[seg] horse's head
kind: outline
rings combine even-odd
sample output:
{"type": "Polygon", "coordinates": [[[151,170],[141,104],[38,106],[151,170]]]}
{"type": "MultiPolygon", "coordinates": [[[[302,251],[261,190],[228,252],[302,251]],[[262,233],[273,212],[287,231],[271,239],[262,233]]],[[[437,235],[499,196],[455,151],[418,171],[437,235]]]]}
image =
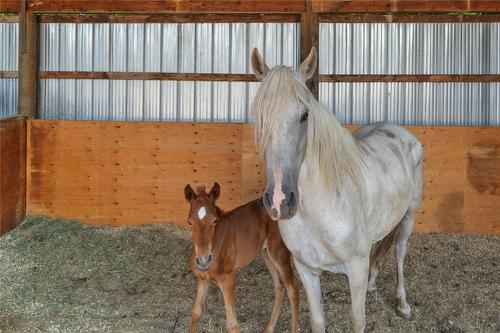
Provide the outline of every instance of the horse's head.
{"type": "Polygon", "coordinates": [[[196,194],[188,183],[185,187],[184,191],[186,200],[190,203],[190,208],[188,222],[192,228],[192,235],[195,251],[195,263],[198,268],[203,271],[207,271],[211,267],[212,261],[212,244],[215,228],[219,215],[215,202],[218,198],[220,193],[220,186],[216,182],[209,193],[206,194],[205,187],[198,187],[196,194]]]}
{"type": "Polygon", "coordinates": [[[264,155],[266,160],[267,182],[263,200],[266,208],[274,220],[289,219],[295,215],[299,202],[298,183],[299,171],[305,156],[307,140],[308,116],[307,100],[314,98],[305,85],[306,81],[312,77],[316,69],[317,56],[315,48],[312,48],[310,54],[299,67],[298,72],[283,66],[279,66],[270,70],[256,49],[252,51],[251,62],[255,75],[262,83],[256,95],[252,108],[256,123],[256,136],[260,150],[264,155]]]}

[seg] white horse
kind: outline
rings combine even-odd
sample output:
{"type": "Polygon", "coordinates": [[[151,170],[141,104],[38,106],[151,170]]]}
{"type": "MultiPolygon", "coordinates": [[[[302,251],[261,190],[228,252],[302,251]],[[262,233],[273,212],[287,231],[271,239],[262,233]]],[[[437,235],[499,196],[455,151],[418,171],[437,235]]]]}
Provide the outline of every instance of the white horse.
{"type": "Polygon", "coordinates": [[[366,290],[375,290],[375,280],[378,273],[377,260],[395,241],[397,277],[398,314],[409,319],[411,314],[404,287],[403,266],[407,241],[412,231],[416,210],[421,200],[422,190],[422,145],[410,132],[399,126],[382,123],[367,125],[352,134],[340,125],[333,113],[317,102],[304,83],[315,73],[317,55],[314,47],[297,72],[281,65],[270,70],[255,48],[251,60],[255,76],[262,81],[252,106],[255,123],[257,144],[266,161],[267,185],[264,195],[264,203],[273,219],[278,220],[281,235],[292,254],[298,272],[307,294],[312,332],[325,332],[319,276],[323,270],[347,274],[350,286],[353,330],[362,333],[366,327],[365,308],[366,290]]]}

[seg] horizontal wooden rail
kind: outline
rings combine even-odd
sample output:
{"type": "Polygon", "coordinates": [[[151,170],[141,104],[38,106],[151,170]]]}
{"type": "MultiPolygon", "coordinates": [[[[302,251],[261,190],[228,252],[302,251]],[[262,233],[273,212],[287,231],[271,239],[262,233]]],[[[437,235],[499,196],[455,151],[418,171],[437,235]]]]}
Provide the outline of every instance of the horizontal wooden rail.
{"type": "Polygon", "coordinates": [[[462,12],[500,12],[500,1],[496,0],[313,0],[313,11],[320,13],[439,13],[462,12]]]}
{"type": "Polygon", "coordinates": [[[0,23],[17,23],[19,20],[19,16],[17,15],[0,15],[0,23]]]}
{"type": "MultiPolygon", "coordinates": [[[[75,72],[67,71],[42,71],[38,73],[40,79],[91,79],[114,80],[160,80],[183,81],[217,81],[240,82],[256,82],[257,80],[253,74],[235,74],[213,73],[177,73],[155,72],[101,72],[79,71],[75,72]]],[[[320,82],[500,82],[500,75],[496,74],[404,74],[388,75],[378,74],[372,75],[362,74],[354,75],[320,74],[319,77],[320,82]]],[[[0,78],[13,78],[17,77],[17,72],[0,72],[0,78]]]]}
{"type": "Polygon", "coordinates": [[[0,78],[17,78],[18,76],[18,72],[16,71],[0,71],[0,78]]]}
{"type": "Polygon", "coordinates": [[[320,82],[500,82],[500,75],[494,74],[476,74],[472,75],[452,74],[443,75],[439,74],[427,75],[408,75],[406,74],[390,75],[329,75],[322,74],[324,75],[319,75],[320,82]]]}
{"type": "Polygon", "coordinates": [[[404,15],[394,15],[390,14],[386,15],[379,14],[381,15],[372,14],[368,15],[360,14],[352,14],[348,15],[336,14],[320,14],[319,19],[320,23],[468,23],[491,22],[500,22],[500,14],[466,14],[444,15],[440,14],[430,15],[414,15],[410,14],[404,15]]]}
{"type": "Polygon", "coordinates": [[[305,11],[305,4],[306,0],[269,0],[265,1],[243,0],[219,0],[215,1],[197,0],[154,0],[150,1],[138,0],[55,0],[47,1],[29,0],[29,9],[38,12],[42,12],[59,13],[63,12],[84,13],[177,13],[257,13],[299,13],[305,11]]]}
{"type": "Polygon", "coordinates": [[[186,81],[219,81],[242,82],[255,82],[257,80],[253,74],[233,74],[211,73],[177,73],[155,72],[95,72],[79,71],[75,72],[65,71],[39,71],[39,78],[44,79],[95,79],[118,80],[163,80],[186,81]]]}
{"type": "Polygon", "coordinates": [[[276,22],[280,23],[285,22],[300,22],[300,14],[210,14],[204,13],[202,14],[169,14],[147,15],[108,15],[104,14],[86,15],[39,15],[39,22],[44,23],[231,23],[235,22],[240,23],[261,23],[276,22]]]}

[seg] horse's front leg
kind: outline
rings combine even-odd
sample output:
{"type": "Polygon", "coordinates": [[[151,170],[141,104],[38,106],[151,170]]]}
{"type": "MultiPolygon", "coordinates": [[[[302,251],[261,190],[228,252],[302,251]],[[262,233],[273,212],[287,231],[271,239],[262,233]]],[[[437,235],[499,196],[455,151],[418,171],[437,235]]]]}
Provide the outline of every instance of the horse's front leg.
{"type": "Polygon", "coordinates": [[[191,324],[189,332],[191,333],[195,333],[197,330],[199,322],[202,312],[202,308],[205,300],[208,293],[209,285],[209,281],[198,278],[197,283],[197,288],[195,300],[192,309],[191,324]]]}
{"type": "Polygon", "coordinates": [[[369,269],[369,256],[362,258],[356,258],[345,264],[349,281],[351,296],[351,305],[353,329],[355,333],[363,333],[365,329],[366,325],[365,304],[368,281],[369,269]]]}
{"type": "Polygon", "coordinates": [[[309,310],[309,314],[312,331],[314,333],[321,333],[325,332],[325,325],[322,305],[321,302],[321,289],[319,276],[313,272],[310,268],[306,266],[294,258],[294,263],[300,278],[305,289],[308,300],[309,310]]]}
{"type": "Polygon", "coordinates": [[[239,325],[237,319],[235,308],[235,273],[224,277],[219,281],[217,283],[223,294],[224,301],[226,314],[226,327],[228,332],[233,333],[239,333],[240,331],[239,325]]]}

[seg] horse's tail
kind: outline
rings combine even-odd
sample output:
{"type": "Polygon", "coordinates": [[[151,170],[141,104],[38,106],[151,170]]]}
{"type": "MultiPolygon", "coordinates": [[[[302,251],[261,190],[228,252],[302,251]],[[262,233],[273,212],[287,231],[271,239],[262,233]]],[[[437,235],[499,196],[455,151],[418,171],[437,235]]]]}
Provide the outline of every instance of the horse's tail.
{"type": "Polygon", "coordinates": [[[370,255],[370,266],[376,263],[390,248],[394,243],[395,241],[396,236],[399,231],[401,224],[400,222],[393,230],[381,240],[379,241],[372,247],[370,255]]]}

